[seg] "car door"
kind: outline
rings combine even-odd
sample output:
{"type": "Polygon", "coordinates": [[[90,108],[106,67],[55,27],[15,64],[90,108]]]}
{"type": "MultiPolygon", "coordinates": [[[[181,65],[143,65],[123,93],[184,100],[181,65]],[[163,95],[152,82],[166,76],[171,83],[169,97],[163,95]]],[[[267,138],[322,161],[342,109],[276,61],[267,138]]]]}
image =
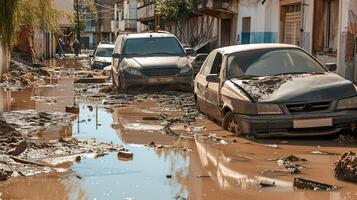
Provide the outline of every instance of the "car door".
{"type": "Polygon", "coordinates": [[[206,102],[205,96],[206,88],[208,87],[208,83],[206,80],[206,76],[210,73],[212,66],[216,53],[216,51],[212,51],[214,52],[210,53],[203,65],[200,71],[196,77],[195,84],[195,92],[199,108],[203,113],[207,113],[207,112],[205,108],[205,100],[206,102]]]}
{"type": "MultiPolygon", "coordinates": [[[[218,120],[221,120],[220,107],[221,107],[219,99],[220,81],[216,82],[208,82],[206,87],[205,98],[206,106],[205,104],[205,109],[206,109],[208,113],[207,114],[213,117],[218,120]]],[[[219,52],[216,53],[209,75],[218,75],[218,77],[220,77],[221,67],[222,65],[223,55],[219,52]]]]}

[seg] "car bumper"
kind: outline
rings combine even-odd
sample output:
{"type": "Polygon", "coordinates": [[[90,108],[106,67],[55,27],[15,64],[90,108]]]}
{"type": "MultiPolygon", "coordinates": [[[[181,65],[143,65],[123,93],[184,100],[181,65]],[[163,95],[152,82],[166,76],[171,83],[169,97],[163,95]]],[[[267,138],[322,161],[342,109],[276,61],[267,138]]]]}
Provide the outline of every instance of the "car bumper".
{"type": "Polygon", "coordinates": [[[101,70],[110,65],[112,64],[110,63],[104,63],[100,64],[94,63],[96,64],[92,64],[91,67],[93,69],[97,69],[101,70]]]}
{"type": "Polygon", "coordinates": [[[180,89],[191,89],[193,82],[193,74],[180,74],[172,76],[155,76],[147,77],[149,76],[134,77],[130,75],[124,73],[123,79],[124,85],[125,88],[134,87],[139,86],[137,87],[152,86],[167,86],[180,89]]]}
{"type": "Polygon", "coordinates": [[[251,134],[257,137],[291,136],[310,136],[329,135],[334,134],[342,130],[350,128],[352,123],[357,122],[357,111],[339,111],[331,113],[308,114],[290,115],[277,115],[255,116],[236,114],[235,116],[239,123],[239,128],[240,133],[245,134],[251,134]],[[327,123],[327,121],[331,121],[331,124],[327,123]],[[320,124],[321,122],[326,123],[324,124],[320,124]],[[316,124],[313,123],[316,121],[316,124]]]}

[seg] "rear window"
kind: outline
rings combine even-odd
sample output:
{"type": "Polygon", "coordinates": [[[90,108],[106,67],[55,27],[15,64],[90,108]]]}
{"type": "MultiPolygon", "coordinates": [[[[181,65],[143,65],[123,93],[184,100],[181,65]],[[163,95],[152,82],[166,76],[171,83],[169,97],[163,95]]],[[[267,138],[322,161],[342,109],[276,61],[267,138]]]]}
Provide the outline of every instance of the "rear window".
{"type": "Polygon", "coordinates": [[[166,37],[168,38],[144,38],[128,39],[124,47],[124,54],[135,55],[183,55],[184,51],[182,47],[176,38],[170,37],[166,37]]]}
{"type": "Polygon", "coordinates": [[[98,48],[96,52],[96,56],[99,57],[112,57],[113,51],[113,49],[109,48],[98,48]]]}

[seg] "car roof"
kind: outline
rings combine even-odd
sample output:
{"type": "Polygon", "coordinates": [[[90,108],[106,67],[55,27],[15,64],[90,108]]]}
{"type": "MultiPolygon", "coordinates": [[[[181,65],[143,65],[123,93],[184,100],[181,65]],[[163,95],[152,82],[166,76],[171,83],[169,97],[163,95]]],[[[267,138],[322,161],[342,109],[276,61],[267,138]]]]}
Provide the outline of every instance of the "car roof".
{"type": "Polygon", "coordinates": [[[300,48],[297,46],[288,44],[270,43],[266,43],[262,44],[248,44],[231,46],[220,48],[216,50],[219,51],[223,53],[224,54],[230,54],[243,51],[255,50],[262,49],[281,48],[300,48]]]}
{"type": "Polygon", "coordinates": [[[97,48],[111,49],[112,49],[116,46],[113,44],[99,44],[97,48]]]}
{"type": "Polygon", "coordinates": [[[144,38],[154,38],[171,37],[176,37],[172,34],[167,32],[153,32],[151,33],[141,33],[127,34],[126,37],[127,39],[144,38]]]}

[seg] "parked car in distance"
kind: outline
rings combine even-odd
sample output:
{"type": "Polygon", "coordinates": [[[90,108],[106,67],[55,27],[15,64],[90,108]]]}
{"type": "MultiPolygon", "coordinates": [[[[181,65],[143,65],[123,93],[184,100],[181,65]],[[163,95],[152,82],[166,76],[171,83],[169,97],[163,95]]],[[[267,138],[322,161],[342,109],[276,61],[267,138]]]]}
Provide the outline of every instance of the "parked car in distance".
{"type": "Polygon", "coordinates": [[[178,39],[172,34],[165,32],[158,32],[156,33],[150,33],[128,34],[121,35],[117,38],[113,55],[112,73],[113,75],[113,85],[120,90],[125,90],[134,87],[142,87],[156,85],[163,85],[172,87],[176,89],[187,90],[191,90],[193,86],[193,70],[187,54],[178,39]]]}
{"type": "Polygon", "coordinates": [[[203,53],[199,54],[198,54],[195,58],[192,63],[192,65],[194,72],[195,75],[200,71],[201,67],[206,59],[208,55],[209,54],[203,53]]]}
{"type": "Polygon", "coordinates": [[[253,45],[241,45],[222,48],[214,50],[208,56],[195,80],[194,89],[197,106],[200,111],[222,122],[222,128],[245,135],[251,135],[256,137],[324,135],[333,134],[345,129],[350,129],[357,120],[357,95],[356,86],[351,82],[331,72],[336,70],[336,64],[330,64],[322,65],[318,60],[302,49],[296,46],[281,44],[255,44],[253,45]]]}
{"type": "Polygon", "coordinates": [[[114,46],[114,44],[107,42],[103,42],[98,45],[93,54],[94,55],[90,55],[90,64],[93,70],[94,69],[103,69],[106,67],[111,65],[112,61],[112,57],[114,46]]]}

